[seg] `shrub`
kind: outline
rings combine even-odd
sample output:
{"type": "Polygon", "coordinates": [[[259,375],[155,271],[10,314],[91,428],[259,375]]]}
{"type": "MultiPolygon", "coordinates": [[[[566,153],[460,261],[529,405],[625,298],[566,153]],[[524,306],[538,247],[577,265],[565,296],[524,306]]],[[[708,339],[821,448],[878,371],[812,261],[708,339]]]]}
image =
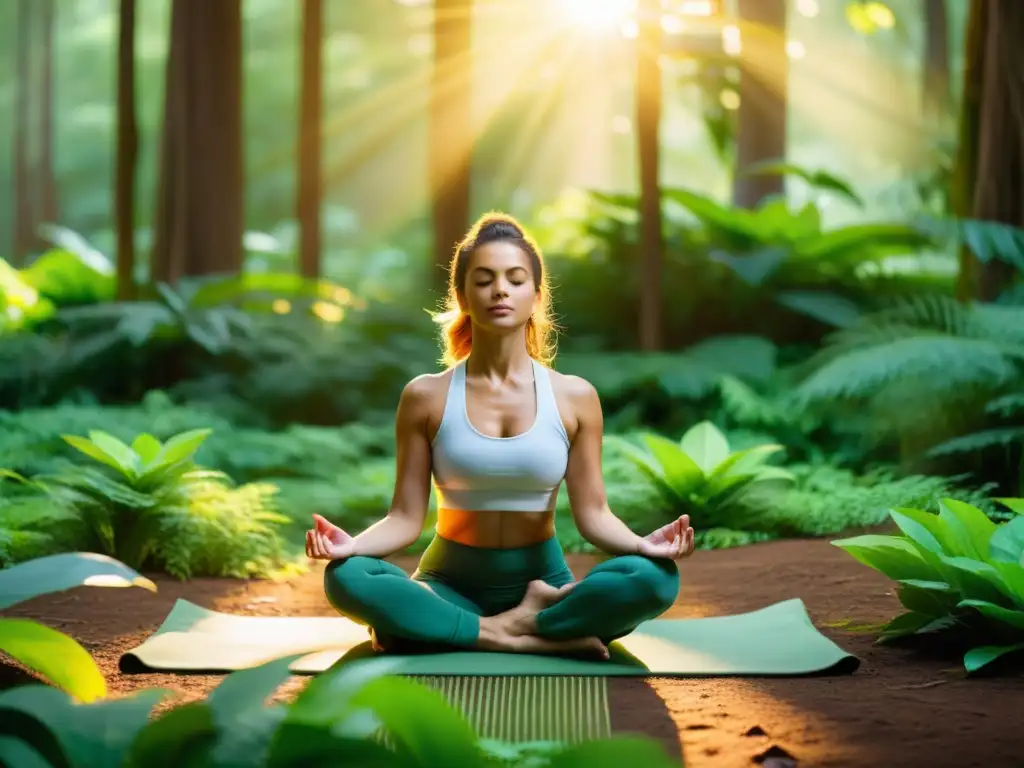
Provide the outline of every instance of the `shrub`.
{"type": "Polygon", "coordinates": [[[1005,523],[996,523],[975,506],[947,498],[940,505],[938,513],[906,507],[890,510],[890,516],[902,532],[900,536],[869,534],[833,541],[834,545],[896,582],[898,597],[906,612],[879,627],[881,641],[956,629],[973,645],[964,656],[964,667],[971,673],[1007,654],[1024,650],[1024,499],[1002,499],[1017,515],[1005,523]]]}

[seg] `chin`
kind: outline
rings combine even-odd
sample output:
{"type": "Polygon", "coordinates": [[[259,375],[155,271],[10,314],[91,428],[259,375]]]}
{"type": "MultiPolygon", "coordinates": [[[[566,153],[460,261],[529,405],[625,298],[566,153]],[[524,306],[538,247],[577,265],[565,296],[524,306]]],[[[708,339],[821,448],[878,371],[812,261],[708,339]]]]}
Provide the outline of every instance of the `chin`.
{"type": "Polygon", "coordinates": [[[477,323],[481,328],[499,333],[508,333],[525,327],[528,319],[521,318],[510,315],[506,317],[485,315],[482,322],[477,323]]]}

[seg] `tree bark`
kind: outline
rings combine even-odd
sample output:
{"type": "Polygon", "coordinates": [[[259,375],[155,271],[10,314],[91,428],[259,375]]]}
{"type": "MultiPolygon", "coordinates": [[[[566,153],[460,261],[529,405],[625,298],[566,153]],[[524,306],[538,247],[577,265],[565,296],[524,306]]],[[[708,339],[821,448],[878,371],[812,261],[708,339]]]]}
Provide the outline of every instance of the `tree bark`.
{"type": "MultiPolygon", "coordinates": [[[[959,145],[953,190],[955,212],[959,217],[998,222],[1024,228],[1024,82],[1019,78],[1024,66],[1024,56],[1015,45],[1024,33],[1024,4],[1003,0],[972,1],[968,27],[964,75],[964,93],[959,145]]],[[[961,300],[993,301],[1009,285],[1015,273],[1014,267],[1000,260],[980,262],[966,246],[961,249],[957,293],[961,300]]]]}
{"type": "MultiPolygon", "coordinates": [[[[1024,227],[1024,80],[1020,77],[1024,71],[1024,55],[1019,47],[1024,35],[1024,4],[1010,0],[988,0],[990,6],[983,54],[985,58],[980,120],[974,212],[975,218],[1024,227]]],[[[1010,284],[1016,269],[1003,261],[994,259],[980,265],[977,298],[983,301],[993,301],[1010,284]]]]}
{"type": "Polygon", "coordinates": [[[638,241],[641,278],[640,291],[639,340],[641,349],[648,351],[658,350],[661,345],[662,316],[661,283],[663,241],[660,198],[661,194],[659,176],[659,129],[662,107],[662,86],[659,59],[661,44],[661,0],[641,0],[639,8],[639,30],[636,49],[636,114],[640,196],[639,201],[639,234],[638,241]]]}
{"type": "Polygon", "coordinates": [[[12,261],[15,266],[22,266],[35,243],[35,223],[36,219],[35,194],[32,183],[32,155],[30,141],[32,118],[32,50],[33,10],[35,6],[32,0],[19,0],[17,15],[18,34],[16,42],[15,101],[12,156],[13,169],[14,233],[12,248],[12,261]]]}
{"type": "Polygon", "coordinates": [[[117,299],[123,301],[135,299],[134,265],[135,261],[134,237],[135,219],[135,175],[138,151],[138,135],[135,108],[135,92],[134,37],[136,10],[136,0],[120,0],[117,66],[117,135],[115,181],[116,269],[117,279],[117,299]]]}
{"type": "Polygon", "coordinates": [[[434,55],[429,114],[429,167],[433,225],[434,255],[431,282],[439,292],[443,292],[454,247],[468,229],[470,214],[470,188],[474,133],[472,121],[471,28],[472,0],[437,0],[434,4],[434,55]]]}
{"type": "Polygon", "coordinates": [[[736,170],[733,188],[733,202],[740,207],[755,208],[765,197],[783,193],[785,180],[779,175],[743,175],[744,168],[758,162],[783,158],[786,154],[788,85],[788,59],[786,51],[786,0],[739,0],[739,16],[742,40],[740,63],[741,72],[739,88],[740,104],[737,112],[736,147],[736,170]]]}
{"type": "Polygon", "coordinates": [[[297,218],[300,228],[300,247],[299,251],[300,273],[304,276],[314,278],[319,276],[321,271],[322,142],[322,102],[323,98],[322,73],[323,0],[303,0],[303,20],[301,50],[301,92],[299,130],[297,196],[297,218]]]}
{"type": "Polygon", "coordinates": [[[151,277],[174,285],[181,277],[240,272],[242,265],[242,243],[244,223],[244,184],[241,85],[241,0],[175,0],[172,6],[170,45],[166,73],[163,135],[162,133],[151,277]]]}
{"type": "Polygon", "coordinates": [[[53,158],[54,142],[54,54],[55,0],[37,0],[40,17],[40,34],[41,38],[40,53],[40,152],[37,176],[39,184],[38,221],[55,224],[59,222],[58,199],[56,177],[53,158]]]}
{"type": "Polygon", "coordinates": [[[942,119],[947,114],[950,103],[950,79],[948,34],[949,28],[946,0],[924,0],[925,40],[922,93],[924,115],[930,119],[942,119]]]}

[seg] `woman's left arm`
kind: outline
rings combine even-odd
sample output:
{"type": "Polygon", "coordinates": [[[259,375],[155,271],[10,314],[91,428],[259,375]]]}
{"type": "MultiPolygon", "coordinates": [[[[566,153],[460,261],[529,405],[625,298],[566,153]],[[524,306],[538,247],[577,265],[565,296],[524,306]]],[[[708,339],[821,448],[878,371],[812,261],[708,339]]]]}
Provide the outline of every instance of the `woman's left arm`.
{"type": "Polygon", "coordinates": [[[610,555],[637,554],[675,559],[689,555],[693,549],[693,530],[689,526],[688,516],[684,516],[645,537],[636,534],[609,509],[602,468],[603,416],[600,400],[595,388],[586,380],[573,376],[563,376],[567,398],[572,403],[576,426],[569,453],[566,482],[572,513],[579,532],[587,541],[610,555]]]}
{"type": "Polygon", "coordinates": [[[566,484],[573,516],[580,534],[588,541],[610,555],[639,553],[641,537],[631,531],[625,523],[613,514],[608,505],[602,469],[603,413],[598,395],[594,387],[586,380],[573,376],[567,376],[562,379],[566,385],[566,392],[574,410],[576,429],[570,448],[566,478],[566,484]]]}

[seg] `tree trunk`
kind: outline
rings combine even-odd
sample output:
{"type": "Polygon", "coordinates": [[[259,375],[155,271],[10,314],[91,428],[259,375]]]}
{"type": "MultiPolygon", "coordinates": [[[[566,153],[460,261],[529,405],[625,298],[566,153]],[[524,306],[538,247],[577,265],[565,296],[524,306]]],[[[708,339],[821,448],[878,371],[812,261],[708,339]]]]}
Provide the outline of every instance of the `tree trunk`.
{"type": "Polygon", "coordinates": [[[134,241],[135,213],[134,183],[138,150],[138,135],[135,108],[135,94],[134,37],[136,10],[136,0],[120,0],[117,64],[117,135],[115,181],[116,269],[117,273],[117,298],[122,301],[135,299],[134,265],[135,261],[134,241]]]}
{"type": "Polygon", "coordinates": [[[175,0],[172,6],[170,42],[166,73],[164,116],[151,271],[152,279],[175,284],[181,277],[240,272],[242,265],[242,244],[244,221],[244,184],[241,85],[241,0],[175,0]]]}
{"type": "Polygon", "coordinates": [[[16,42],[15,100],[12,157],[13,169],[14,219],[14,237],[12,247],[12,261],[15,266],[23,265],[35,242],[35,224],[36,220],[35,199],[31,173],[32,157],[30,142],[32,122],[32,58],[33,0],[19,0],[17,16],[18,34],[16,42]]]}
{"type": "Polygon", "coordinates": [[[429,171],[432,202],[434,257],[431,282],[436,289],[443,292],[447,277],[447,269],[455,247],[468,228],[470,216],[470,177],[474,138],[472,119],[472,101],[471,24],[472,0],[437,0],[434,4],[434,55],[430,103],[429,171]]]}
{"type": "Polygon", "coordinates": [[[303,21],[301,51],[301,96],[299,124],[297,218],[300,228],[300,273],[306,277],[317,278],[321,271],[321,221],[320,216],[322,201],[322,51],[323,29],[323,0],[303,0],[303,21]]]}
{"type": "Polygon", "coordinates": [[[662,86],[659,59],[661,45],[660,0],[642,0],[639,7],[639,31],[636,48],[636,115],[640,194],[639,209],[639,234],[638,241],[641,278],[640,291],[639,335],[640,348],[647,351],[659,350],[661,344],[661,280],[663,243],[660,198],[659,167],[659,128],[661,113],[662,86]]]}
{"type": "Polygon", "coordinates": [[[37,0],[40,17],[41,55],[40,88],[40,152],[39,165],[37,170],[39,202],[37,221],[55,224],[59,223],[59,214],[57,188],[53,157],[54,140],[54,54],[55,0],[37,0]]]}
{"type": "Polygon", "coordinates": [[[950,80],[948,31],[948,14],[945,0],[924,0],[925,40],[922,93],[924,113],[927,118],[934,120],[944,119],[950,104],[950,80]]]}
{"type": "MultiPolygon", "coordinates": [[[[974,201],[974,215],[976,219],[989,220],[1024,227],[1024,81],[1020,78],[1024,70],[1024,55],[1018,45],[1024,37],[1024,4],[1010,0],[989,1],[990,7],[984,47],[985,60],[978,147],[977,182],[974,201]]],[[[980,266],[977,298],[983,301],[993,301],[1011,283],[1016,269],[1002,260],[992,260],[980,266]]]]}
{"type": "MultiPolygon", "coordinates": [[[[1024,69],[1024,56],[1016,45],[1024,34],[1024,4],[1002,0],[973,2],[969,27],[965,72],[964,103],[956,184],[957,214],[1024,228],[1024,85],[1019,76],[1024,69]]],[[[958,295],[985,301],[993,301],[1009,286],[1015,274],[1015,268],[999,259],[981,263],[965,249],[962,256],[958,295]]]]}
{"type": "Polygon", "coordinates": [[[744,175],[743,170],[757,162],[782,158],[786,155],[788,84],[788,59],[786,51],[786,0],[739,0],[739,16],[742,40],[740,63],[741,71],[739,89],[740,103],[737,113],[736,143],[736,171],[733,190],[733,201],[737,206],[754,208],[767,196],[783,193],[785,181],[781,175],[744,175]]]}

